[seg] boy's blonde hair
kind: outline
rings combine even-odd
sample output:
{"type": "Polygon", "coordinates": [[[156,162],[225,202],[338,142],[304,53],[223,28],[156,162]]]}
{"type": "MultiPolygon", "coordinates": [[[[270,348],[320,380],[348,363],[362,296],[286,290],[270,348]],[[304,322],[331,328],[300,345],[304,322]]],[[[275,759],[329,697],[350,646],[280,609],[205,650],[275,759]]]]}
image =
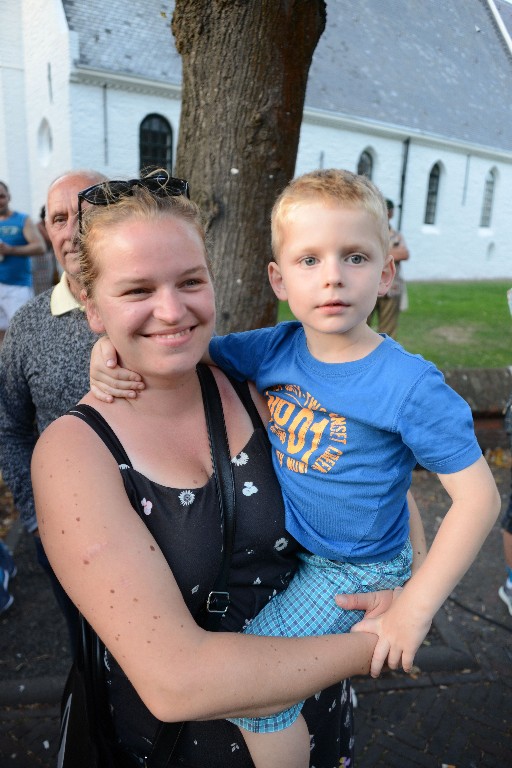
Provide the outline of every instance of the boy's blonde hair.
{"type": "Polygon", "coordinates": [[[276,261],[282,248],[283,226],[289,216],[295,212],[301,205],[314,202],[323,202],[327,205],[338,205],[346,207],[362,208],[373,216],[380,225],[381,240],[385,257],[389,252],[389,228],[386,202],[380,191],[366,176],[358,175],[346,170],[336,169],[324,169],[310,172],[294,179],[287,185],[274,204],[271,216],[272,249],[276,261]]]}

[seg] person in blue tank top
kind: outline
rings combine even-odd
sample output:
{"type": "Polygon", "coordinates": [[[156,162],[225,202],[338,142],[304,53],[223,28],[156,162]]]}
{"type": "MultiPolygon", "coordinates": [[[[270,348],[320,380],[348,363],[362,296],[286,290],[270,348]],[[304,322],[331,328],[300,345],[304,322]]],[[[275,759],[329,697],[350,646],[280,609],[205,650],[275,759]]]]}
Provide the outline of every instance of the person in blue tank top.
{"type": "Polygon", "coordinates": [[[15,312],[27,301],[33,296],[31,265],[31,256],[43,255],[45,251],[45,245],[41,236],[31,218],[26,214],[17,212],[10,209],[10,195],[7,185],[0,181],[0,342],[15,312]]]}
{"type": "MultiPolygon", "coordinates": [[[[372,676],[379,675],[384,663],[408,671],[438,609],[471,564],[499,514],[500,496],[475,436],[470,408],[446,383],[434,365],[404,350],[396,341],[371,329],[366,322],[378,298],[387,292],[396,273],[389,247],[388,217],[384,197],[366,177],[340,170],[321,170],[293,179],[278,199],[272,211],[272,246],[275,260],[269,264],[269,280],[278,299],[287,301],[297,321],[281,323],[275,327],[211,338],[209,358],[236,378],[252,380],[266,397],[270,413],[268,432],[273,449],[273,463],[283,491],[287,529],[303,547],[299,568],[287,589],[268,604],[244,631],[251,635],[300,636],[354,630],[372,632],[379,636],[371,667],[372,676]],[[416,463],[438,475],[452,502],[424,564],[410,577],[411,554],[407,494],[416,463]],[[361,593],[404,586],[403,590],[383,617],[363,619],[360,611],[338,611],[333,598],[338,593],[361,593]]],[[[256,767],[296,768],[309,765],[309,735],[298,704],[271,717],[232,720],[241,727],[256,767]]]]}

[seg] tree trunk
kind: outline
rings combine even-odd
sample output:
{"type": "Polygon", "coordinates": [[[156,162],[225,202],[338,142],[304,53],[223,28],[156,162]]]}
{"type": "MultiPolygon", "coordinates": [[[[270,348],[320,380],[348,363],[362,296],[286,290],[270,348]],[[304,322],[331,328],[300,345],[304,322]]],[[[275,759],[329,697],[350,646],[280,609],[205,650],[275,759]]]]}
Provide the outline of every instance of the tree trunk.
{"type": "Polygon", "coordinates": [[[217,333],[223,333],[272,325],[276,321],[277,303],[267,279],[267,264],[271,260],[270,237],[270,212],[275,199],[294,173],[308,72],[314,50],[325,26],[326,12],[325,0],[176,0],[172,28],[183,65],[182,107],[176,173],[190,180],[192,197],[206,214],[217,296],[217,333]]]}

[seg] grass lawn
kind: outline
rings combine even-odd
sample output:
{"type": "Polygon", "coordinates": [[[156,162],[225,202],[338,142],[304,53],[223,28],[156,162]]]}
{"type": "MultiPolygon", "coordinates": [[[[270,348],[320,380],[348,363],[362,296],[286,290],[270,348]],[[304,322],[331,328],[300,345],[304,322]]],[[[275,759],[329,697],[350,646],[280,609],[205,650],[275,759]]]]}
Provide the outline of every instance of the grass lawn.
{"type": "MultiPolygon", "coordinates": [[[[397,340],[409,351],[420,354],[442,369],[465,367],[476,368],[502,367],[512,365],[512,318],[508,308],[506,292],[512,285],[512,281],[408,283],[409,309],[401,314],[397,340]]],[[[279,312],[279,320],[292,319],[291,314],[286,304],[281,304],[279,312]]]]}

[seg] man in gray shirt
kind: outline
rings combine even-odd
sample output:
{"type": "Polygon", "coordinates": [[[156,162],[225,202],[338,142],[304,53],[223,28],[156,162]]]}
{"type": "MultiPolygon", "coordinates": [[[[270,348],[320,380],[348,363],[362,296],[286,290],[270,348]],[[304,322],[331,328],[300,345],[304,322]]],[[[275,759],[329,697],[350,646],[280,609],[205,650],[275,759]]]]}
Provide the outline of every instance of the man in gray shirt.
{"type": "Polygon", "coordinates": [[[49,187],[46,209],[46,225],[56,258],[63,271],[60,282],[53,288],[41,293],[21,307],[12,319],[0,352],[0,467],[5,482],[11,491],[25,529],[34,536],[39,562],[50,577],[55,595],[68,623],[72,652],[77,625],[76,610],[56,579],[45,556],[38,533],[30,473],[33,448],[40,433],[53,421],[78,402],[89,389],[89,361],[91,348],[97,337],[90,329],[80,302],[79,267],[76,238],[78,191],[105,179],[94,171],[80,170],[66,173],[57,178],[49,187]]]}

